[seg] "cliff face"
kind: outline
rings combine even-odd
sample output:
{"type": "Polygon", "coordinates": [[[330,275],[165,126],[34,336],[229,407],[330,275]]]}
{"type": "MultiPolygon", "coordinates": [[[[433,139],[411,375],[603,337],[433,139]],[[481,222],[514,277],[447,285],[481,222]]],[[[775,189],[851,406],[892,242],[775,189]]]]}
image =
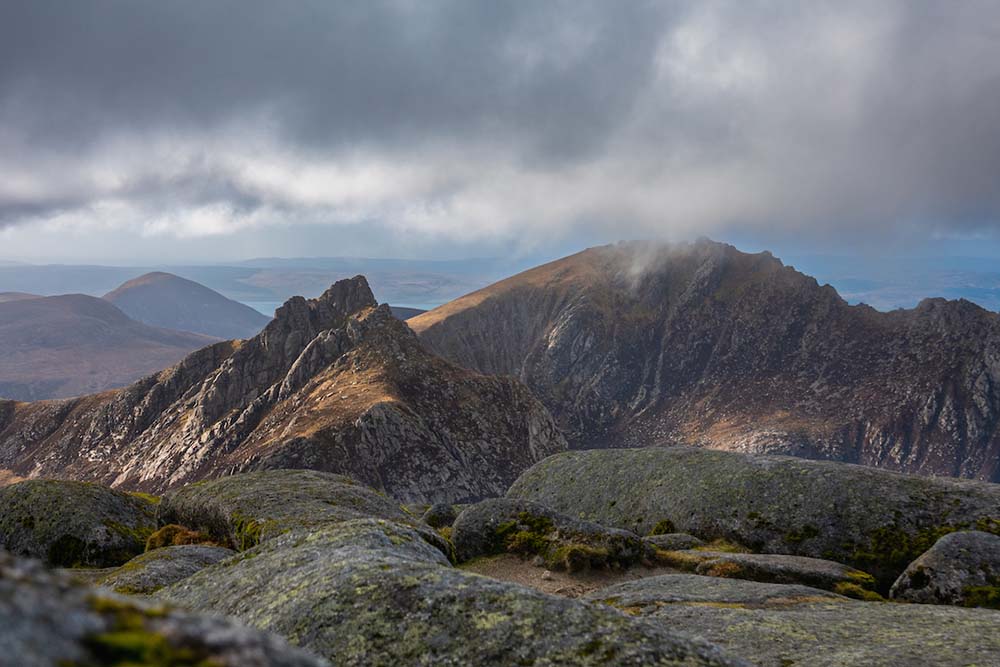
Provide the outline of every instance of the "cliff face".
{"type": "Polygon", "coordinates": [[[913,310],[880,313],[868,307],[847,305],[832,288],[783,265],[768,253],[749,255],[722,244],[703,241],[688,245],[621,244],[594,249],[536,268],[408,321],[429,348],[471,369],[520,377],[550,409],[575,447],[637,446],[679,443],[750,452],[782,453],[846,461],[923,474],[939,474],[1000,481],[1000,395],[1000,316],[964,301],[926,300],[913,310]]]}
{"type": "Polygon", "coordinates": [[[22,476],[55,476],[100,481],[124,488],[156,491],[221,474],[269,468],[300,467],[348,474],[405,501],[457,501],[502,494],[519,473],[539,459],[565,448],[565,442],[545,408],[519,383],[511,379],[484,377],[456,367],[425,351],[411,330],[375,301],[364,277],[339,282],[315,301],[295,297],[279,308],[273,321],[257,336],[246,341],[220,343],[191,354],[180,364],[122,390],[65,401],[34,403],[0,402],[0,466],[22,476]]]}

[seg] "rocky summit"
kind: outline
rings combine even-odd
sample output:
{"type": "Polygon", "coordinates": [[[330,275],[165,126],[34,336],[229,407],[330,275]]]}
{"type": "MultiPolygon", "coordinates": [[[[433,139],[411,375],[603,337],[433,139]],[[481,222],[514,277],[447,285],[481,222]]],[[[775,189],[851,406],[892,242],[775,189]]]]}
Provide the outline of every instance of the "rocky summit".
{"type": "Polygon", "coordinates": [[[0,467],[23,477],[53,476],[102,482],[118,488],[159,492],[189,482],[235,472],[279,468],[307,468],[346,474],[406,502],[452,502],[502,495],[520,471],[567,445],[546,409],[515,379],[480,376],[427,353],[411,330],[375,300],[363,276],[339,282],[317,299],[292,298],[276,311],[275,318],[253,339],[214,344],[190,355],[179,364],[121,390],[62,401],[34,403],[0,402],[0,467]]]}
{"type": "Polygon", "coordinates": [[[631,447],[661,444],[688,444],[755,453],[781,453],[851,462],[922,474],[1000,480],[1000,316],[966,301],[924,300],[916,309],[879,312],[865,305],[850,306],[831,288],[783,264],[769,253],[746,254],[724,244],[701,240],[692,244],[627,243],[596,248],[535,268],[407,321],[429,348],[471,369],[520,377],[552,412],[574,447],[631,447]]]}

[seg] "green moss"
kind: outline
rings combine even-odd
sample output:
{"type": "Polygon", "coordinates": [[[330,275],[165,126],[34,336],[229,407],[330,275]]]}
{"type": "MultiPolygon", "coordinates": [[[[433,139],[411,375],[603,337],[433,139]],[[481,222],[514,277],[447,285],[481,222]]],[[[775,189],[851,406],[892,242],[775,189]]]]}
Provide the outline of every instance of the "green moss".
{"type": "Polygon", "coordinates": [[[161,498],[152,494],[134,491],[127,494],[145,501],[152,505],[159,505],[161,501],[161,498]]]}
{"type": "Polygon", "coordinates": [[[868,590],[857,583],[849,582],[839,582],[832,587],[835,593],[848,597],[861,600],[875,602],[885,602],[884,598],[876,592],[868,590]]]}
{"type": "Polygon", "coordinates": [[[692,548],[696,551],[709,551],[729,553],[750,553],[749,549],[742,545],[722,538],[718,538],[709,543],[692,548]]]}
{"type": "Polygon", "coordinates": [[[201,655],[192,647],[174,645],[163,635],[150,628],[150,622],[166,615],[166,610],[161,607],[140,608],[121,600],[99,596],[90,599],[91,608],[109,621],[109,627],[104,631],[92,634],[84,638],[83,642],[93,659],[85,664],[98,664],[110,667],[215,667],[221,663],[201,655]]]}
{"type": "Polygon", "coordinates": [[[518,531],[509,537],[506,548],[509,552],[527,555],[530,554],[540,554],[546,552],[550,545],[549,540],[544,536],[531,531],[518,531]]]}
{"type": "Polygon", "coordinates": [[[784,541],[789,544],[798,544],[806,540],[814,538],[820,535],[820,531],[817,527],[810,525],[806,525],[798,529],[790,531],[784,535],[784,541]]]}
{"type": "Polygon", "coordinates": [[[1000,585],[984,585],[980,586],[971,586],[963,589],[963,600],[962,605],[968,607],[981,607],[995,609],[1000,609],[1000,585]]]}
{"type": "MultiPolygon", "coordinates": [[[[905,530],[895,525],[882,527],[873,532],[867,544],[854,547],[848,558],[849,564],[876,574],[879,586],[887,590],[898,575],[914,560],[929,549],[943,536],[961,530],[975,529],[1000,535],[1000,519],[992,518],[981,518],[971,525],[967,523],[948,524],[911,531],[905,530]]],[[[837,559],[834,553],[832,559],[837,559]]]]}
{"type": "Polygon", "coordinates": [[[674,523],[668,519],[663,519],[655,524],[648,534],[650,536],[663,535],[677,532],[677,530],[674,523]]]}
{"type": "Polygon", "coordinates": [[[151,534],[146,540],[145,547],[146,552],[169,546],[200,544],[216,544],[208,534],[192,530],[176,524],[169,524],[151,534]]]}
{"type": "Polygon", "coordinates": [[[588,569],[607,567],[610,563],[610,555],[608,549],[576,543],[562,545],[553,550],[547,559],[548,566],[554,569],[563,569],[569,572],[576,572],[588,569]]]}

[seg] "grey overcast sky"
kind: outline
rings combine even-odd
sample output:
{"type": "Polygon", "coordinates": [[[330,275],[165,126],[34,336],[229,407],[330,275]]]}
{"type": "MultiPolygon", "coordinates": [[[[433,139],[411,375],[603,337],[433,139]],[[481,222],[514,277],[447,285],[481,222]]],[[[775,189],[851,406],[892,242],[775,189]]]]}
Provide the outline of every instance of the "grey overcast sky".
{"type": "Polygon", "coordinates": [[[3,0],[0,4],[0,258],[38,261],[213,260],[265,255],[478,256],[569,247],[622,238],[683,238],[702,235],[811,249],[963,246],[994,254],[1000,229],[1000,2],[993,0],[736,1],[728,2],[398,0],[261,2],[250,0],[3,0]]]}

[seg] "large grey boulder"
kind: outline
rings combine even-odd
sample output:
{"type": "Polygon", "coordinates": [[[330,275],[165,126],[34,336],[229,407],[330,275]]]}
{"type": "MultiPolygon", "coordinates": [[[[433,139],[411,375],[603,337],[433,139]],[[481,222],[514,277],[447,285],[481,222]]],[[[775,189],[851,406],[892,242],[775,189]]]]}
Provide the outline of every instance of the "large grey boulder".
{"type": "Polygon", "coordinates": [[[650,551],[638,535],[631,532],[573,518],[534,502],[501,498],[484,501],[466,508],[453,523],[451,535],[459,560],[466,560],[479,556],[508,552],[523,555],[538,555],[545,559],[550,567],[572,570],[606,566],[627,566],[641,561],[650,551]]]}
{"type": "Polygon", "coordinates": [[[663,575],[620,584],[591,593],[587,598],[594,603],[605,603],[663,627],[709,640],[763,667],[941,667],[1000,665],[1000,614],[991,610],[856,601],[807,587],[688,575],[663,575]]]}
{"type": "Polygon", "coordinates": [[[230,560],[207,569],[156,594],[160,598],[195,610],[232,615],[260,629],[271,630],[342,665],[391,666],[404,665],[687,665],[744,665],[716,648],[633,619],[613,609],[586,604],[452,569],[443,555],[412,528],[387,521],[368,519],[329,525],[312,531],[295,531],[274,538],[230,560]]]}
{"type": "Polygon", "coordinates": [[[221,618],[199,616],[119,596],[72,582],[68,575],[45,569],[38,561],[18,559],[0,551],[0,667],[87,667],[137,665],[239,667],[323,667],[328,662],[287,645],[284,640],[221,618]]]}
{"type": "Polygon", "coordinates": [[[264,540],[294,528],[316,526],[361,518],[376,517],[416,525],[420,522],[404,512],[398,503],[346,476],[309,470],[270,470],[240,474],[191,484],[163,496],[158,517],[161,524],[178,524],[205,532],[239,550],[249,548],[264,540]]]}
{"type": "Polygon", "coordinates": [[[909,565],[890,590],[892,598],[911,602],[1000,608],[1000,536],[978,531],[963,531],[946,535],[936,542],[934,546],[909,565]]]}
{"type": "Polygon", "coordinates": [[[106,567],[120,565],[144,550],[146,538],[155,530],[155,506],[148,500],[95,484],[60,480],[26,480],[0,489],[0,547],[14,554],[39,558],[54,566],[67,567],[106,567]]]}
{"type": "Polygon", "coordinates": [[[522,474],[510,490],[507,497],[535,501],[572,516],[645,534],[660,521],[669,520],[679,529],[704,539],[727,538],[750,547],[753,551],[817,557],[842,562],[874,574],[885,592],[911,561],[929,548],[942,534],[970,528],[1000,533],[1000,485],[975,481],[913,476],[848,464],[780,456],[753,456],[728,452],[681,447],[616,450],[573,451],[549,457],[522,474]]]}
{"type": "Polygon", "coordinates": [[[95,583],[124,594],[150,594],[159,589],[188,577],[208,566],[235,555],[235,551],[222,547],[203,545],[180,545],[155,549],[134,558],[115,570],[97,577],[95,583]]]}
{"type": "Polygon", "coordinates": [[[798,584],[831,590],[852,597],[880,597],[873,591],[876,581],[871,575],[846,565],[822,559],[776,554],[755,554],[722,552],[706,550],[681,550],[657,553],[658,562],[686,571],[708,576],[722,577],[783,584],[798,584]]]}

